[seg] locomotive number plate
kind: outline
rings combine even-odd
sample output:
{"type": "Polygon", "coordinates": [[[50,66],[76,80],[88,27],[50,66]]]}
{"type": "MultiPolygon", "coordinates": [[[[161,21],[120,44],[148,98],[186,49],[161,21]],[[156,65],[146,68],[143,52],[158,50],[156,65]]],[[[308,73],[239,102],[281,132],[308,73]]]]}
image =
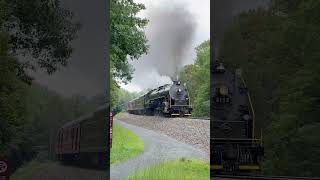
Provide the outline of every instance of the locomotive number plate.
{"type": "Polygon", "coordinates": [[[222,103],[222,104],[226,103],[230,103],[230,98],[228,97],[216,97],[215,101],[217,102],[215,103],[222,103]]]}

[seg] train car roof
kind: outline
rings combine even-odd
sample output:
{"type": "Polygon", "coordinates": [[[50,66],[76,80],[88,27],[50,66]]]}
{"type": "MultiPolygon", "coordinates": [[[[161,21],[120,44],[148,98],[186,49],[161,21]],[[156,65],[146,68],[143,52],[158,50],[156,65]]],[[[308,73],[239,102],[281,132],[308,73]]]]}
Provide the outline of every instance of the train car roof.
{"type": "MultiPolygon", "coordinates": [[[[96,113],[107,109],[108,107],[108,105],[106,104],[104,105],[99,106],[95,111],[94,111],[85,115],[81,116],[75,120],[68,122],[61,127],[61,129],[65,128],[72,125],[80,123],[80,122],[88,119],[94,115],[96,113]]],[[[107,114],[106,115],[107,117],[107,114]]]]}

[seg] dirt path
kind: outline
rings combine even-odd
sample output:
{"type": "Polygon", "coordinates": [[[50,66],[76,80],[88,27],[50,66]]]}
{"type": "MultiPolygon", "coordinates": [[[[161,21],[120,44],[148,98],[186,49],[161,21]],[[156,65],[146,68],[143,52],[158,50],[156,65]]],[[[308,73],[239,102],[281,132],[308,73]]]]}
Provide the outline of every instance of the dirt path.
{"type": "Polygon", "coordinates": [[[136,126],[122,122],[123,121],[116,120],[115,123],[127,128],[135,133],[143,140],[145,144],[145,148],[143,154],[116,165],[112,165],[110,170],[110,174],[111,180],[122,180],[131,175],[136,171],[166,160],[174,160],[183,157],[189,158],[206,159],[206,153],[192,146],[176,140],[172,138],[162,134],[146,129],[136,126]]]}

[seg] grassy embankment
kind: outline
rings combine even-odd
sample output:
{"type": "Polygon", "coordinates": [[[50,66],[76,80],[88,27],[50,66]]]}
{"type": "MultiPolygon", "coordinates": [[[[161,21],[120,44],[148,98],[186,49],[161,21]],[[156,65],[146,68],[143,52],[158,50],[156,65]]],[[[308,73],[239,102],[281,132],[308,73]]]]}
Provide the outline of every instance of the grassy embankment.
{"type": "Polygon", "coordinates": [[[125,115],[126,114],[128,113],[126,112],[121,112],[117,113],[114,117],[114,120],[118,119],[125,115]]]}
{"type": "Polygon", "coordinates": [[[209,163],[206,163],[202,161],[194,159],[190,160],[184,159],[186,158],[181,158],[181,159],[173,161],[168,161],[152,166],[141,171],[135,172],[137,173],[133,175],[128,177],[127,180],[147,180],[151,179],[162,180],[175,180],[179,179],[188,180],[206,180],[210,179],[209,163]]]}
{"type": "Polygon", "coordinates": [[[120,126],[114,123],[113,128],[113,135],[111,152],[110,159],[111,164],[113,164],[121,162],[136,156],[140,154],[144,151],[144,142],[134,133],[127,129],[120,126]]]}

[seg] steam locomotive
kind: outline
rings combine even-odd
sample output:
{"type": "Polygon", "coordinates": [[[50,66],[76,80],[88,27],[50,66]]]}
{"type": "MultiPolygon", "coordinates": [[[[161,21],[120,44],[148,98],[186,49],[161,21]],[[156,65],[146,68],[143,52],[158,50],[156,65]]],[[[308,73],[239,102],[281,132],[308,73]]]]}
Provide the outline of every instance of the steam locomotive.
{"type": "Polygon", "coordinates": [[[240,69],[234,70],[229,69],[222,63],[216,63],[213,64],[212,74],[211,105],[212,112],[211,131],[211,168],[214,173],[226,173],[255,172],[261,169],[260,165],[264,152],[263,146],[261,138],[256,138],[255,125],[255,116],[249,93],[243,78],[242,77],[240,69]]]}
{"type": "Polygon", "coordinates": [[[166,84],[150,91],[143,95],[127,103],[127,108],[128,112],[132,114],[138,114],[168,116],[190,116],[192,111],[192,107],[190,103],[190,99],[188,91],[185,84],[181,84],[181,81],[173,81],[173,84],[166,84]]]}
{"type": "Polygon", "coordinates": [[[80,166],[89,167],[100,168],[105,169],[107,165],[108,161],[107,157],[109,156],[108,139],[110,147],[112,142],[112,114],[110,114],[110,119],[108,112],[107,105],[103,105],[91,113],[81,117],[73,121],[67,123],[62,126],[58,131],[55,143],[55,153],[58,160],[65,163],[70,163],[75,164],[80,166]],[[108,119],[110,124],[109,131],[108,128],[108,119]]]}

